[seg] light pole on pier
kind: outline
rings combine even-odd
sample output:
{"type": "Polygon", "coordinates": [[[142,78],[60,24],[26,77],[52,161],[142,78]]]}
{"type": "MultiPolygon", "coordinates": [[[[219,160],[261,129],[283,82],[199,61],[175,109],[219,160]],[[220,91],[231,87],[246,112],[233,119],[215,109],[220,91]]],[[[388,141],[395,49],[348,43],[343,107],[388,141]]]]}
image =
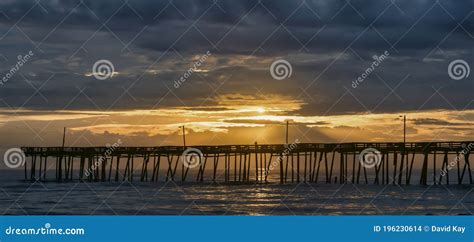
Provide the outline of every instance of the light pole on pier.
{"type": "Polygon", "coordinates": [[[185,126],[183,125],[182,127],[181,125],[183,137],[183,147],[186,147],[185,130],[185,126]]]}
{"type": "Polygon", "coordinates": [[[66,127],[64,127],[63,130],[62,147],[64,148],[65,144],[66,132],[66,127]]]}
{"type": "Polygon", "coordinates": [[[401,115],[399,116],[400,118],[403,117],[403,142],[405,146],[406,140],[406,115],[401,115]]]}

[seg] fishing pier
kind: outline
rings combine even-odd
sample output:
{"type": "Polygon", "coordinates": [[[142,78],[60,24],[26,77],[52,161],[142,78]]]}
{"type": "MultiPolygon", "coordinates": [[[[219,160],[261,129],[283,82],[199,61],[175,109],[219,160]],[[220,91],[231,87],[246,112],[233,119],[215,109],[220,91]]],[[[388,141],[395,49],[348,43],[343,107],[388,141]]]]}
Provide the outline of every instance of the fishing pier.
{"type": "Polygon", "coordinates": [[[301,182],[316,183],[391,184],[473,184],[469,158],[471,149],[474,148],[474,141],[458,142],[341,143],[337,144],[321,143],[268,144],[240,145],[174,146],[140,147],[69,147],[22,147],[26,160],[24,167],[25,180],[58,181],[82,180],[86,182],[129,181],[147,181],[156,182],[168,180],[202,182],[206,181],[231,182],[254,182],[263,183],[268,182],[270,176],[281,183],[297,183],[301,182]],[[191,147],[194,152],[194,164],[189,164],[183,161],[185,154],[191,147]],[[365,152],[370,149],[370,153],[365,152]]]}

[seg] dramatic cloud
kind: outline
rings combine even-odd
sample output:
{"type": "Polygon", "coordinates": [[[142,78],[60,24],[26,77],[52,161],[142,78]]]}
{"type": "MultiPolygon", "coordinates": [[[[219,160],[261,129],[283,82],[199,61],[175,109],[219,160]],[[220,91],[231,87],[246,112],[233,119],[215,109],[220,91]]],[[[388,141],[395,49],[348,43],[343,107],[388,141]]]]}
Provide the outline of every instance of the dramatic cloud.
{"type": "MultiPolygon", "coordinates": [[[[474,75],[458,80],[450,78],[447,66],[454,60],[464,60],[474,69],[474,23],[473,4],[471,0],[449,1],[389,1],[283,1],[184,0],[164,1],[47,1],[0,1],[0,77],[3,81],[0,87],[0,107],[11,114],[0,114],[5,127],[9,125],[7,119],[17,117],[20,112],[32,112],[31,117],[24,113],[19,116],[31,121],[41,117],[56,122],[57,128],[66,124],[77,132],[104,133],[110,135],[151,136],[173,134],[178,124],[186,124],[195,132],[235,133],[239,129],[269,125],[279,126],[286,119],[293,119],[299,126],[313,129],[307,135],[323,140],[333,140],[345,133],[359,129],[361,125],[338,121],[337,116],[370,114],[437,113],[432,110],[443,110],[456,117],[439,118],[435,117],[409,118],[413,124],[429,126],[446,125],[458,129],[466,128],[461,123],[472,123],[474,75]],[[162,127],[151,127],[163,121],[145,118],[147,124],[123,122],[124,117],[138,110],[161,110],[168,120],[162,127]],[[273,80],[269,68],[279,58],[291,63],[292,74],[289,79],[273,80]],[[114,76],[103,81],[95,78],[94,62],[106,59],[113,64],[114,76]],[[26,56],[30,51],[34,54],[13,73],[19,55],[26,56]],[[210,113],[209,120],[190,120],[210,113]],[[381,55],[387,55],[382,61],[378,61],[381,55]],[[234,114],[236,110],[249,114],[234,114]],[[355,85],[359,77],[365,77],[355,85]],[[329,117],[333,120],[315,117],[329,117]],[[326,129],[313,132],[317,128],[326,129]]],[[[412,129],[419,139],[431,137],[427,129],[412,129]]],[[[460,131],[450,137],[464,139],[469,133],[460,131]]],[[[41,128],[33,126],[29,130],[37,134],[41,128]]],[[[140,113],[149,118],[158,114],[140,113]]],[[[377,139],[391,139],[380,134],[377,139]]],[[[369,139],[367,134],[357,138],[369,139]]]]}

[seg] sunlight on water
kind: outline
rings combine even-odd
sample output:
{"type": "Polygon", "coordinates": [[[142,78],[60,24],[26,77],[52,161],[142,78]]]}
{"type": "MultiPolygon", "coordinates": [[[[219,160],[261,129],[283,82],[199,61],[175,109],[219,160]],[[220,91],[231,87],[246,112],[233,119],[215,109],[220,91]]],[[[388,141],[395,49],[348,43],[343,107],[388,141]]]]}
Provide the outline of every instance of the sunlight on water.
{"type": "Polygon", "coordinates": [[[274,183],[268,184],[250,184],[228,185],[205,183],[176,183],[172,181],[155,183],[126,182],[98,183],[78,183],[74,182],[60,183],[51,182],[31,184],[27,182],[3,182],[0,187],[7,196],[0,197],[1,214],[111,214],[132,215],[136,214],[201,215],[293,215],[382,214],[400,215],[402,214],[423,215],[431,214],[444,215],[470,214],[474,209],[474,196],[468,193],[472,187],[468,185],[462,186],[391,186],[359,185],[299,184],[279,185],[274,183]]]}

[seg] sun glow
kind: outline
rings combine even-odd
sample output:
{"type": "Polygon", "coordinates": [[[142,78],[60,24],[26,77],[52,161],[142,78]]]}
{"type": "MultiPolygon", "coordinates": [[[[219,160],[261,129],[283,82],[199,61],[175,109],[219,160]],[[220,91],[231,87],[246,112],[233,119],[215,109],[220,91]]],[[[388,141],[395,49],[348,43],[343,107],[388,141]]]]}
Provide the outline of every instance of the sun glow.
{"type": "MultiPolygon", "coordinates": [[[[147,144],[155,144],[156,139],[168,144],[175,144],[180,131],[178,127],[185,126],[186,131],[194,142],[209,143],[245,143],[252,142],[256,139],[264,143],[280,142],[285,133],[284,126],[289,119],[291,135],[304,134],[308,142],[336,141],[340,140],[369,141],[399,140],[403,124],[399,113],[360,113],[316,116],[300,113],[304,104],[301,100],[291,99],[281,96],[265,96],[265,100],[257,97],[242,95],[226,95],[216,99],[212,105],[193,107],[170,107],[155,109],[122,110],[101,112],[84,110],[53,112],[55,113],[31,110],[19,110],[15,112],[7,109],[0,110],[0,128],[11,130],[26,124],[26,128],[41,130],[44,126],[60,130],[67,126],[70,135],[91,135],[89,140],[98,137],[117,137],[143,140],[150,139],[147,144]]],[[[444,135],[449,136],[453,140],[466,140],[474,135],[471,126],[474,121],[474,111],[468,110],[460,112],[447,110],[430,110],[432,111],[407,112],[408,122],[407,138],[419,141],[433,139],[438,139],[435,130],[442,130],[444,135]]]]}

